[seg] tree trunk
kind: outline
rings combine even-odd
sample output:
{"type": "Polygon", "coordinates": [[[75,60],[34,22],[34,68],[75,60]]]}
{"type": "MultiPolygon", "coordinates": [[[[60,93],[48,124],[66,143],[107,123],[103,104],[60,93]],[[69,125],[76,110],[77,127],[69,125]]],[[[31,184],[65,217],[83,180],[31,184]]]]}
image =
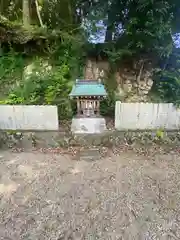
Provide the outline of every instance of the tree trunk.
{"type": "Polygon", "coordinates": [[[4,6],[3,4],[4,4],[3,0],[1,0],[0,3],[0,14],[3,14],[3,10],[4,6]]]}
{"type": "Polygon", "coordinates": [[[39,21],[41,27],[43,27],[43,24],[42,19],[40,14],[39,7],[37,0],[35,0],[36,10],[39,21]]]}
{"type": "Polygon", "coordinates": [[[107,13],[108,17],[107,15],[107,22],[106,24],[107,26],[105,38],[105,42],[111,42],[113,37],[113,29],[114,31],[113,27],[113,23],[112,25],[113,21],[112,16],[113,18],[111,11],[110,13],[110,9],[112,5],[113,4],[110,4],[109,9],[107,13]]]}
{"type": "Polygon", "coordinates": [[[113,32],[112,27],[110,24],[109,26],[107,26],[105,40],[105,42],[109,42],[112,41],[113,32]]]}
{"type": "Polygon", "coordinates": [[[23,13],[23,24],[26,28],[27,27],[30,25],[30,17],[29,4],[29,0],[23,0],[23,7],[22,5],[23,13]]]}

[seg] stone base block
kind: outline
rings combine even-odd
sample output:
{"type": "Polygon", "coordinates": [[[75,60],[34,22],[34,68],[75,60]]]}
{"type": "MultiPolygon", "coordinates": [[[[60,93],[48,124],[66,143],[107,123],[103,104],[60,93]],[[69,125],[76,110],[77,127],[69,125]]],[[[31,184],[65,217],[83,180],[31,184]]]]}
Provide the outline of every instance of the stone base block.
{"type": "Polygon", "coordinates": [[[100,117],[98,118],[73,118],[72,120],[71,129],[72,133],[77,134],[94,134],[103,133],[106,129],[106,123],[104,118],[100,117]]]}

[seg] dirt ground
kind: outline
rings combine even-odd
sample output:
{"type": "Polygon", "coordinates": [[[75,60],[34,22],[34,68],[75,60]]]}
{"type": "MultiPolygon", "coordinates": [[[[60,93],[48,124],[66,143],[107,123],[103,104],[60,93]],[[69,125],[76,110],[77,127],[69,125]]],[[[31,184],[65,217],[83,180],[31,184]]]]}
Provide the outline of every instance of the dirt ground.
{"type": "Polygon", "coordinates": [[[138,156],[134,153],[123,153],[119,156],[110,156],[100,160],[91,162],[85,161],[78,161],[72,160],[70,156],[63,156],[56,154],[49,153],[47,154],[34,152],[11,153],[13,152],[0,152],[0,239],[7,240],[61,240],[72,239],[76,240],[85,239],[91,240],[98,239],[104,240],[113,239],[145,240],[152,239],[180,239],[180,158],[174,154],[158,155],[149,158],[142,156],[138,156]]]}

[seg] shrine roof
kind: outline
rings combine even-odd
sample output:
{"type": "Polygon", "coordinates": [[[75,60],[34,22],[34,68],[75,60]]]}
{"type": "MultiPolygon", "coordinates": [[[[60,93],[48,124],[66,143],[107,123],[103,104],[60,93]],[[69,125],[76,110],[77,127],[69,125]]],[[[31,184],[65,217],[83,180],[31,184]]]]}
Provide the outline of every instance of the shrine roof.
{"type": "Polygon", "coordinates": [[[107,93],[103,84],[95,80],[76,80],[76,82],[72,89],[72,90],[69,96],[71,97],[82,96],[107,96],[107,93]]]}

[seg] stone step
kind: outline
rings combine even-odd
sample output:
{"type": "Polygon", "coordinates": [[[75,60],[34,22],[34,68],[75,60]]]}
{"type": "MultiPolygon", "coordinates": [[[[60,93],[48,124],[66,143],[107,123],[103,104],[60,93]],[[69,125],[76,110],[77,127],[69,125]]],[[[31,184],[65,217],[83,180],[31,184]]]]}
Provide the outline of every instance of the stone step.
{"type": "Polygon", "coordinates": [[[91,149],[86,149],[80,150],[80,151],[76,157],[77,160],[84,161],[95,161],[99,160],[101,156],[100,155],[99,149],[97,148],[89,148],[91,149]]]}

